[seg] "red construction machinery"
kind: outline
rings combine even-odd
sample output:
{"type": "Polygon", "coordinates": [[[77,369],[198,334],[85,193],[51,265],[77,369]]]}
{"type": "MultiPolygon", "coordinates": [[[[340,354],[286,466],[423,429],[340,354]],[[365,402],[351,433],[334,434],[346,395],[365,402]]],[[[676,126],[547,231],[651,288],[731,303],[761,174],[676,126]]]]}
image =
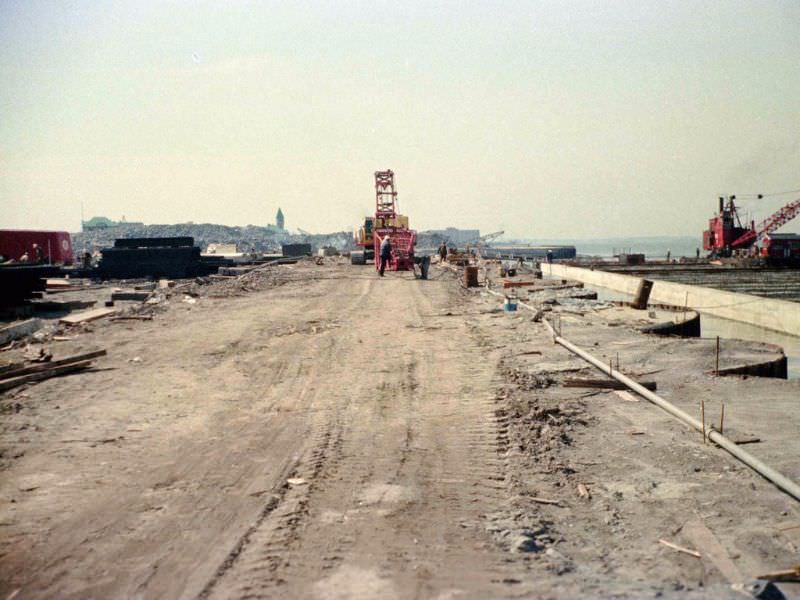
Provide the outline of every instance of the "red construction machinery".
{"type": "Polygon", "coordinates": [[[397,214],[397,193],[394,181],[394,174],[391,170],[375,172],[376,206],[375,218],[373,222],[373,244],[376,266],[376,270],[380,265],[380,246],[385,237],[390,236],[391,258],[387,266],[390,271],[413,271],[415,262],[414,254],[417,232],[408,228],[408,217],[397,214]]]}
{"type": "MultiPolygon", "coordinates": [[[[742,223],[735,204],[736,196],[719,197],[719,213],[709,220],[709,226],[703,235],[703,248],[716,256],[731,256],[737,251],[745,251],[772,261],[794,262],[800,258],[800,236],[789,234],[775,234],[774,232],[800,213],[800,199],[787,204],[757,225],[754,220],[747,226],[742,223]]],[[[764,197],[758,194],[758,198],[764,197]]]]}
{"type": "Polygon", "coordinates": [[[73,250],[69,233],[58,231],[32,230],[0,230],[0,254],[4,261],[10,261],[15,263],[68,265],[73,263],[73,250]]]}
{"type": "Polygon", "coordinates": [[[394,181],[394,173],[390,170],[375,172],[376,208],[374,217],[366,217],[363,224],[355,234],[355,244],[364,249],[351,252],[351,264],[366,264],[367,260],[375,258],[376,270],[380,265],[380,245],[388,235],[390,239],[391,255],[387,268],[391,271],[413,271],[415,263],[419,263],[423,271],[423,278],[426,278],[428,261],[415,256],[416,231],[409,229],[408,217],[397,213],[397,193],[394,181]]]}

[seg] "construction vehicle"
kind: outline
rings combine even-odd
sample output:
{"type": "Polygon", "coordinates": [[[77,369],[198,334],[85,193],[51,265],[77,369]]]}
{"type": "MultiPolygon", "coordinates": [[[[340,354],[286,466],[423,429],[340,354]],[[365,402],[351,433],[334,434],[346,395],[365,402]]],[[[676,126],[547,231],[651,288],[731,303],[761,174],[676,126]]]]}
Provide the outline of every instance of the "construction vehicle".
{"type": "MultiPolygon", "coordinates": [[[[778,237],[773,233],[800,213],[800,199],[787,204],[758,224],[751,220],[749,227],[742,223],[735,202],[737,196],[719,197],[719,213],[710,219],[708,228],[703,234],[703,248],[714,256],[730,257],[737,251],[747,251],[773,261],[778,258],[800,258],[792,256],[777,256],[778,248],[783,255],[789,247],[789,252],[800,251],[800,236],[788,236],[797,239],[797,245],[785,235],[780,236],[781,244],[774,244],[778,237]]],[[[764,198],[760,193],[757,198],[764,198]]]]}
{"type": "Polygon", "coordinates": [[[72,264],[74,259],[71,238],[69,232],[37,230],[0,230],[0,256],[6,261],[29,263],[67,265],[72,264]]]}
{"type": "Polygon", "coordinates": [[[354,234],[354,243],[363,250],[360,250],[351,252],[351,264],[365,265],[370,260],[374,260],[373,222],[375,218],[369,216],[364,218],[364,223],[354,234]]]}
{"type": "MultiPolygon", "coordinates": [[[[409,229],[408,216],[397,214],[397,193],[394,181],[394,173],[390,170],[375,172],[376,211],[374,217],[366,217],[364,224],[355,234],[355,243],[364,250],[351,252],[351,264],[366,264],[367,260],[374,259],[380,255],[380,244],[387,235],[390,237],[392,255],[387,266],[389,271],[406,271],[414,269],[415,257],[416,231],[409,229]]],[[[380,262],[375,260],[377,270],[380,262]]]]}

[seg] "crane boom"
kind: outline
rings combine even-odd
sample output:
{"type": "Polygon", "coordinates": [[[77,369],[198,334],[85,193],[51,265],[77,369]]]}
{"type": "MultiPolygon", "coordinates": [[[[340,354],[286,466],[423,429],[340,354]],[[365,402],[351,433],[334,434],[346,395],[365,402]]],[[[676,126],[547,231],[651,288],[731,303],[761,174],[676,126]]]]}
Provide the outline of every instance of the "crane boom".
{"type": "Polygon", "coordinates": [[[800,198],[784,206],[756,226],[750,229],[738,238],[734,240],[731,246],[737,248],[749,245],[767,235],[773,232],[797,216],[800,212],[800,198]]]}

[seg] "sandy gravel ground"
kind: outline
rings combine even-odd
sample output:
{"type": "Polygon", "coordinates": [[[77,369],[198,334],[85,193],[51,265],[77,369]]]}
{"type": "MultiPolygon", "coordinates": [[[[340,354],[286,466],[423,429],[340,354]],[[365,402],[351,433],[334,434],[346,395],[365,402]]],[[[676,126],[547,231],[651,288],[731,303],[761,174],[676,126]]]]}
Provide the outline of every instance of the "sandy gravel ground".
{"type": "MultiPolygon", "coordinates": [[[[72,341],[55,344],[58,356],[103,347],[109,351],[94,371],[51,380],[0,396],[0,598],[240,598],[737,597],[730,582],[800,563],[800,511],[796,502],[644,401],[558,385],[565,376],[600,376],[552,341],[528,313],[503,314],[495,297],[461,289],[450,272],[436,269],[428,282],[404,273],[378,279],[372,269],[329,261],[283,266],[243,290],[227,283],[199,287],[194,304],[175,296],[150,322],[98,322],[72,341]],[[659,538],[701,552],[699,559],[658,544],[659,538]]],[[[660,394],[692,411],[703,397],[714,419],[720,398],[726,401],[726,429],[762,439],[750,450],[796,480],[800,479],[799,382],[739,378],[717,379],[706,374],[714,355],[707,341],[651,338],[599,317],[564,317],[563,336],[608,357],[619,355],[623,370],[658,382],[660,394]]]]}

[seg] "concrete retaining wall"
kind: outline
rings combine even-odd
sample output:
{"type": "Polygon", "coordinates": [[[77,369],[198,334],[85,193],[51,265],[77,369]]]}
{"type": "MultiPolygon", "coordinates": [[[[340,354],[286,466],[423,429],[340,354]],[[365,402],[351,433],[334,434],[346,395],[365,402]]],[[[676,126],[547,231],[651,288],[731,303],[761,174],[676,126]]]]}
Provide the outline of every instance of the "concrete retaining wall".
{"type": "MultiPolygon", "coordinates": [[[[693,310],[731,320],[747,323],[768,329],[793,335],[800,336],[800,303],[764,298],[751,295],[724,291],[698,286],[655,280],[650,296],[651,301],[680,306],[686,305],[693,310]]],[[[559,264],[542,264],[542,270],[546,276],[575,280],[629,294],[635,294],[640,278],[621,274],[568,266],[559,264]]]]}

